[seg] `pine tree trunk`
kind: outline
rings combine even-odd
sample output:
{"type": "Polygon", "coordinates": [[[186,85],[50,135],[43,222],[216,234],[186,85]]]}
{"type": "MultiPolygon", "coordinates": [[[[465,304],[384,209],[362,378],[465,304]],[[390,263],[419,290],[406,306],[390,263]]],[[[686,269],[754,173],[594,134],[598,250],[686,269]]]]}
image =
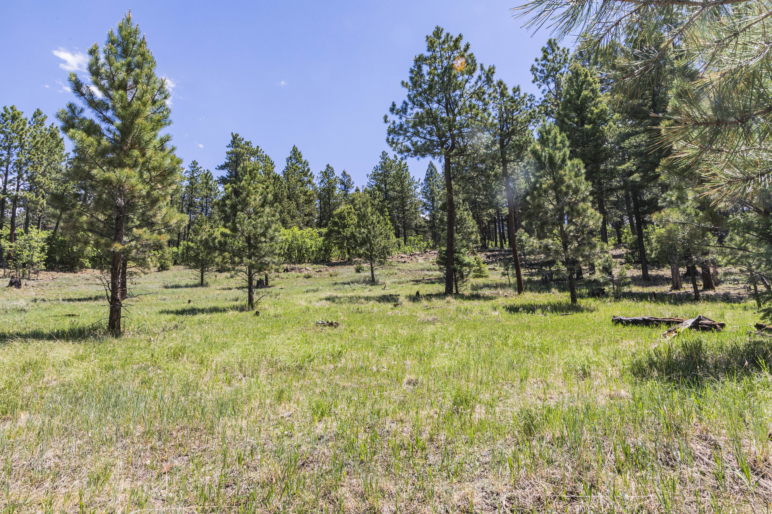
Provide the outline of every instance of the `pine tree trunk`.
{"type": "Polygon", "coordinates": [[[577,301],[576,285],[574,268],[573,263],[568,270],[568,283],[569,287],[570,299],[572,305],[576,305],[578,300],[577,301]]]}
{"type": "Polygon", "coordinates": [[[614,226],[617,240],[617,244],[621,245],[623,241],[622,240],[622,229],[623,223],[620,221],[616,222],[614,226]]]}
{"type": "Polygon", "coordinates": [[[509,241],[512,252],[513,262],[515,270],[518,295],[524,293],[524,287],[517,243],[516,238],[516,230],[515,211],[514,200],[511,187],[506,159],[502,159],[502,171],[505,187],[508,211],[508,219],[509,241]]]}
{"type": "Polygon", "coordinates": [[[453,192],[451,160],[449,155],[445,155],[444,160],[444,169],[447,203],[447,222],[446,263],[445,294],[452,295],[454,283],[453,271],[454,265],[454,249],[455,208],[453,192]]]}
{"type": "MultiPolygon", "coordinates": [[[[50,256],[52,251],[53,246],[57,235],[61,220],[63,215],[63,211],[60,211],[54,228],[52,232],[51,239],[48,248],[47,254],[50,256]]],[[[0,259],[2,259],[1,255],[0,259]]]]}
{"type": "Polygon", "coordinates": [[[248,295],[248,307],[250,310],[254,308],[254,275],[253,270],[251,266],[247,266],[248,295]]]}
{"type": "Polygon", "coordinates": [[[11,208],[11,216],[9,228],[9,242],[12,244],[16,241],[16,225],[18,202],[18,187],[16,193],[12,201],[11,208]]]}
{"type": "Polygon", "coordinates": [[[372,260],[369,261],[370,266],[371,276],[371,282],[374,283],[375,283],[374,270],[374,264],[372,260]]]}
{"type": "Polygon", "coordinates": [[[670,288],[674,291],[682,290],[682,279],[677,259],[671,258],[670,262],[671,272],[672,287],[670,288]]]}
{"type": "Polygon", "coordinates": [[[691,276],[691,281],[693,286],[694,296],[694,301],[699,301],[700,297],[699,289],[697,281],[697,273],[696,266],[692,263],[689,267],[689,272],[691,276]]]}
{"type": "Polygon", "coordinates": [[[264,284],[265,288],[268,288],[269,286],[269,276],[268,272],[265,273],[265,277],[264,284]]]}
{"type": "Polygon", "coordinates": [[[204,286],[205,272],[205,267],[202,265],[200,269],[200,286],[202,287],[204,286]]]}
{"type": "Polygon", "coordinates": [[[637,234],[637,231],[632,209],[631,205],[630,194],[629,192],[625,192],[624,198],[625,200],[625,207],[632,236],[633,235],[637,234]]]}
{"type": "Polygon", "coordinates": [[[25,235],[29,233],[30,215],[30,210],[28,202],[27,202],[25,206],[25,217],[23,225],[23,231],[25,235]]]}
{"type": "Polygon", "coordinates": [[[608,232],[607,228],[608,222],[606,209],[604,200],[602,195],[598,195],[597,201],[598,203],[598,211],[602,217],[602,223],[600,229],[601,242],[608,244],[608,232]]]}
{"type": "Polygon", "coordinates": [[[650,280],[645,249],[643,229],[639,205],[637,192],[633,192],[632,197],[638,240],[639,258],[641,265],[642,275],[642,279],[646,281],[650,280]]]}
{"type": "MultiPolygon", "coordinates": [[[[8,179],[11,161],[10,156],[11,149],[7,149],[8,157],[4,173],[2,194],[0,196],[0,234],[4,226],[7,193],[8,179]]],[[[5,269],[5,256],[1,237],[0,240],[0,263],[5,269]]]]}
{"type": "Polygon", "coordinates": [[[715,286],[712,278],[710,266],[707,261],[703,261],[701,264],[702,279],[703,285],[703,291],[709,291],[707,290],[713,291],[715,290],[715,286]]]}
{"type": "MultiPolygon", "coordinates": [[[[108,323],[108,330],[115,335],[119,334],[122,330],[121,323],[122,319],[122,302],[121,295],[123,260],[122,250],[112,251],[110,278],[110,309],[108,323]]],[[[123,203],[119,200],[116,209],[113,242],[118,247],[122,246],[124,238],[124,208],[123,203]]]]}
{"type": "Polygon", "coordinates": [[[762,303],[761,298],[759,294],[758,287],[758,281],[756,277],[756,273],[751,268],[750,274],[750,278],[754,293],[754,298],[757,304],[757,308],[760,309],[762,308],[762,303]]]}
{"type": "Polygon", "coordinates": [[[123,257],[122,262],[121,281],[121,285],[120,294],[121,300],[125,300],[128,295],[127,280],[127,269],[128,259],[123,257]]]}
{"type": "Polygon", "coordinates": [[[581,263],[577,261],[575,261],[574,266],[576,280],[583,280],[583,273],[581,265],[581,263]]]}

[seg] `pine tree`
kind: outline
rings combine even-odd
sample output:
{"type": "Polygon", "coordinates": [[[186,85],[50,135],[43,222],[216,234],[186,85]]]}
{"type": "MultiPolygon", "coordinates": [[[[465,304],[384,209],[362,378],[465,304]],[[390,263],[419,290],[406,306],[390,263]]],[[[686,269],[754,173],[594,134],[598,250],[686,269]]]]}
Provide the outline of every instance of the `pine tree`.
{"type": "Polygon", "coordinates": [[[429,231],[432,242],[435,247],[439,244],[440,210],[441,199],[443,194],[443,186],[440,175],[437,170],[433,162],[430,162],[421,186],[421,197],[423,206],[423,212],[426,218],[429,231]]]}
{"type": "MultiPolygon", "coordinates": [[[[14,106],[9,107],[5,106],[0,114],[0,171],[2,175],[2,191],[0,195],[0,235],[5,227],[5,220],[7,201],[9,197],[9,193],[13,179],[16,163],[24,143],[28,122],[21,111],[14,106]]],[[[0,236],[0,265],[5,266],[5,250],[3,246],[2,236],[0,236]]]]}
{"type": "Polygon", "coordinates": [[[570,147],[570,157],[581,160],[585,169],[586,179],[593,185],[593,195],[597,209],[603,218],[600,228],[601,241],[608,244],[608,235],[607,230],[608,220],[605,202],[608,186],[610,182],[609,171],[605,164],[609,160],[608,131],[611,115],[610,111],[600,90],[600,84],[593,72],[577,63],[572,63],[564,78],[563,99],[555,116],[558,128],[567,136],[570,147]]]}
{"type": "MultiPolygon", "coordinates": [[[[284,220],[287,214],[283,211],[285,192],[281,178],[275,171],[275,167],[272,160],[260,149],[236,133],[232,133],[230,142],[227,148],[225,162],[215,169],[225,171],[224,175],[218,178],[218,182],[224,186],[230,184],[241,184],[241,178],[239,174],[245,168],[245,164],[252,163],[257,164],[262,173],[268,173],[266,178],[272,185],[272,195],[276,212],[284,220]]],[[[234,189],[233,194],[238,195],[238,191],[234,189]]],[[[226,219],[225,222],[231,221],[226,219]]]]}
{"type": "Polygon", "coordinates": [[[169,207],[170,196],[178,183],[180,162],[170,144],[171,136],[161,133],[170,123],[169,92],[165,80],[155,74],[156,62],[129,12],[118,25],[117,33],[111,30],[101,54],[96,44],[88,50],[90,57],[88,68],[92,85],[86,84],[74,73],[70,73],[69,80],[73,93],[93,112],[93,118],[86,118],[83,108],[71,103],[58,114],[64,131],[73,143],[74,158],[67,177],[80,189],[76,204],[80,208],[84,225],[82,229],[90,235],[93,246],[104,254],[109,262],[110,276],[107,285],[110,308],[108,328],[113,334],[121,332],[123,302],[121,292],[129,259],[137,262],[146,257],[153,248],[164,243],[165,233],[177,219],[169,207]]]}
{"type": "Polygon", "coordinates": [[[540,88],[542,95],[539,105],[540,112],[550,120],[555,120],[558,111],[563,100],[564,78],[569,68],[570,58],[569,49],[560,47],[555,39],[548,39],[546,46],[542,47],[542,56],[536,60],[530,69],[533,76],[533,83],[540,88]]]}
{"type": "Polygon", "coordinates": [[[523,160],[532,140],[530,129],[535,117],[533,96],[522,93],[517,86],[512,89],[511,94],[504,81],[498,80],[490,93],[491,127],[490,131],[498,150],[499,163],[501,167],[501,175],[505,188],[508,216],[508,237],[513,257],[513,263],[515,271],[518,294],[522,294],[524,290],[523,280],[515,234],[517,230],[515,216],[516,209],[512,187],[512,179],[510,175],[510,163],[523,160]]]}
{"type": "Polygon", "coordinates": [[[335,211],[324,235],[326,242],[333,247],[337,248],[345,257],[348,262],[355,251],[356,245],[355,230],[357,216],[351,203],[346,203],[335,211]]]}
{"type": "Polygon", "coordinates": [[[186,221],[182,238],[183,241],[187,239],[200,208],[201,180],[204,171],[195,159],[184,173],[183,184],[181,189],[180,206],[180,212],[185,215],[186,221]]]}
{"type": "Polygon", "coordinates": [[[569,158],[569,142],[554,124],[546,124],[539,128],[537,141],[530,149],[536,167],[533,188],[527,199],[532,223],[539,238],[544,241],[544,254],[549,258],[554,258],[567,269],[571,304],[577,304],[576,279],[579,263],[593,260],[597,244],[592,234],[601,218],[591,205],[591,186],[585,179],[581,161],[569,158]]]}
{"type": "Polygon", "coordinates": [[[356,214],[356,222],[353,232],[353,238],[355,242],[354,250],[357,256],[367,261],[370,265],[371,281],[375,284],[374,268],[376,264],[384,264],[393,251],[394,247],[394,234],[390,223],[378,210],[372,199],[365,195],[357,195],[353,207],[356,214]]]}
{"type": "Polygon", "coordinates": [[[236,172],[237,179],[225,185],[221,205],[226,231],[220,239],[223,244],[224,261],[245,278],[247,289],[247,305],[250,310],[254,308],[254,292],[255,282],[258,274],[269,270],[276,260],[278,253],[280,224],[278,215],[273,207],[271,193],[273,162],[257,147],[253,147],[256,159],[242,162],[236,172]]]}
{"type": "Polygon", "coordinates": [[[373,169],[371,173],[367,176],[368,180],[365,190],[375,202],[376,206],[380,211],[389,221],[393,226],[397,225],[394,216],[394,181],[393,177],[396,164],[397,158],[392,159],[387,152],[383,151],[380,156],[378,164],[373,169]]]}
{"type": "Polygon", "coordinates": [[[282,174],[284,185],[284,215],[282,223],[285,228],[295,226],[302,229],[315,227],[317,213],[316,198],[313,176],[308,163],[295,145],[291,152],[286,160],[286,164],[282,174]]]}
{"type": "Polygon", "coordinates": [[[186,242],[186,262],[189,267],[199,272],[199,284],[202,288],[205,284],[205,273],[215,267],[219,262],[222,239],[226,236],[222,227],[219,227],[213,218],[201,215],[196,217],[188,239],[186,242]]]}
{"type": "Polygon", "coordinates": [[[343,170],[338,184],[339,188],[340,196],[343,202],[348,202],[351,194],[353,194],[355,188],[353,180],[351,176],[344,170],[343,170]]]}
{"type": "Polygon", "coordinates": [[[330,222],[333,214],[340,204],[341,200],[339,190],[339,180],[335,173],[334,169],[328,164],[320,174],[317,187],[318,195],[319,211],[318,224],[319,228],[326,228],[330,222]]]}
{"type": "Polygon", "coordinates": [[[404,243],[407,244],[408,236],[409,231],[414,231],[419,221],[420,200],[418,195],[419,183],[411,175],[407,164],[404,160],[395,158],[392,162],[394,163],[391,179],[392,193],[392,201],[389,209],[395,224],[396,228],[397,237],[402,237],[404,243]]]}
{"type": "MultiPolygon", "coordinates": [[[[475,247],[478,243],[478,229],[468,205],[460,200],[455,222],[454,233],[457,237],[457,243],[453,248],[455,253],[453,261],[453,267],[450,271],[453,279],[454,290],[458,294],[471,277],[475,266],[475,247]]],[[[447,273],[447,264],[446,247],[439,250],[436,263],[441,271],[447,273]]],[[[441,222],[447,222],[447,209],[441,209],[441,222]]],[[[441,233],[441,239],[445,234],[441,233]]]]}
{"type": "Polygon", "coordinates": [[[201,214],[206,217],[211,216],[215,203],[220,195],[220,190],[217,182],[209,170],[204,170],[200,179],[200,204],[201,214]]]}
{"type": "Polygon", "coordinates": [[[445,198],[448,214],[447,221],[445,294],[452,294],[454,287],[453,264],[455,239],[454,235],[455,203],[453,188],[453,159],[462,151],[475,123],[482,117],[485,100],[485,89],[490,84],[493,70],[479,66],[467,43],[462,45],[462,36],[453,37],[437,26],[427,39],[427,53],[416,56],[410,72],[409,81],[401,83],[407,90],[407,99],[398,107],[394,103],[389,110],[395,119],[384,118],[388,126],[388,143],[399,154],[415,157],[442,157],[444,161],[445,198]]]}

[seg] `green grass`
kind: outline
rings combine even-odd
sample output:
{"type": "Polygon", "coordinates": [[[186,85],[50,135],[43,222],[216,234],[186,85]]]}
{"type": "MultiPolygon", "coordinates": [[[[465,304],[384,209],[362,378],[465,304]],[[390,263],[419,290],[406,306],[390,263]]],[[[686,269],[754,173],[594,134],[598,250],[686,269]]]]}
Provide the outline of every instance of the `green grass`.
{"type": "Polygon", "coordinates": [[[474,280],[469,294],[447,299],[429,261],[380,269],[376,286],[351,266],[313,267],[314,273],[272,275],[272,287],[258,305],[259,316],[243,309],[247,291],[225,274],[209,276],[209,287],[197,288],[195,273],[180,269],[138,277],[123,338],[110,338],[104,332],[107,309],[101,285],[94,274],[51,274],[18,290],[0,289],[0,506],[3,512],[193,512],[768,512],[772,498],[772,465],[769,442],[772,345],[746,335],[758,317],[751,301],[721,301],[722,295],[697,303],[658,295],[652,302],[638,285],[629,300],[582,299],[579,310],[567,304],[567,293],[529,281],[530,293],[517,298],[494,269],[490,278],[474,280]],[[683,334],[668,342],[658,337],[664,329],[612,326],[611,315],[698,315],[727,322],[729,328],[721,334],[683,334]],[[318,320],[341,322],[337,328],[316,326],[318,320]]]}

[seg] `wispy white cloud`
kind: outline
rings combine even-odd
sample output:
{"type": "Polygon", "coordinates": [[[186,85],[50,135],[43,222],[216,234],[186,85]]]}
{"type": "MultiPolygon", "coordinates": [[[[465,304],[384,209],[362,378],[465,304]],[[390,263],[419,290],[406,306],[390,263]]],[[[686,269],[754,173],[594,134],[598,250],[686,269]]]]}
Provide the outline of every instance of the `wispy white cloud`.
{"type": "Polygon", "coordinates": [[[90,86],[87,86],[96,97],[101,99],[104,96],[99,89],[92,85],[88,85],[90,86]]]}
{"type": "Polygon", "coordinates": [[[172,99],[173,91],[177,84],[170,78],[164,75],[161,77],[165,80],[166,84],[166,87],[170,95],[169,99],[167,101],[167,105],[170,106],[172,105],[172,99]]]}
{"type": "Polygon", "coordinates": [[[286,86],[287,84],[287,82],[283,80],[281,81],[280,81],[279,85],[282,86],[286,86]]]}
{"type": "Polygon", "coordinates": [[[59,92],[71,92],[71,88],[70,87],[59,80],[55,80],[56,84],[62,88],[57,91],[59,92]]]}
{"type": "Polygon", "coordinates": [[[71,52],[60,47],[58,50],[54,50],[53,54],[65,62],[59,64],[60,68],[72,72],[85,71],[88,60],[88,56],[81,52],[71,52]]]}
{"type": "Polygon", "coordinates": [[[204,145],[202,144],[198,144],[199,149],[200,148],[204,148],[204,145]]]}
{"type": "Polygon", "coordinates": [[[43,86],[46,88],[50,88],[50,86],[46,84],[46,85],[43,86]]]}

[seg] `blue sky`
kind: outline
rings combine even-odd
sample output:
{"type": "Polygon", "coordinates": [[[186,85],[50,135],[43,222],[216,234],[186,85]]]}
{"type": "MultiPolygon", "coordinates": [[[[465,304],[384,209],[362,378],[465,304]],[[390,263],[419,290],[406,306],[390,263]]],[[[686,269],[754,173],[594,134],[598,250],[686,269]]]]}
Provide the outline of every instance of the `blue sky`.
{"type": "MultiPolygon", "coordinates": [[[[0,105],[15,105],[29,115],[38,107],[51,118],[74,96],[67,90],[67,71],[83,69],[85,50],[94,43],[103,44],[109,29],[116,26],[128,8],[146,36],[159,66],[156,70],[173,84],[171,135],[185,166],[193,160],[212,170],[221,163],[232,131],[262,147],[281,170],[293,144],[298,146],[316,175],[329,163],[339,172],[346,169],[361,186],[383,150],[387,150],[384,117],[392,101],[401,102],[405,93],[399,82],[407,79],[414,56],[425,50],[425,37],[438,24],[453,34],[462,33],[480,63],[496,65],[498,78],[536,94],[529,69],[548,36],[548,32],[528,33],[510,14],[518,0],[459,0],[325,1],[180,1],[34,0],[3,3],[4,30],[0,32],[0,77],[0,105]]],[[[422,179],[429,161],[409,161],[412,173],[422,179]]]]}

